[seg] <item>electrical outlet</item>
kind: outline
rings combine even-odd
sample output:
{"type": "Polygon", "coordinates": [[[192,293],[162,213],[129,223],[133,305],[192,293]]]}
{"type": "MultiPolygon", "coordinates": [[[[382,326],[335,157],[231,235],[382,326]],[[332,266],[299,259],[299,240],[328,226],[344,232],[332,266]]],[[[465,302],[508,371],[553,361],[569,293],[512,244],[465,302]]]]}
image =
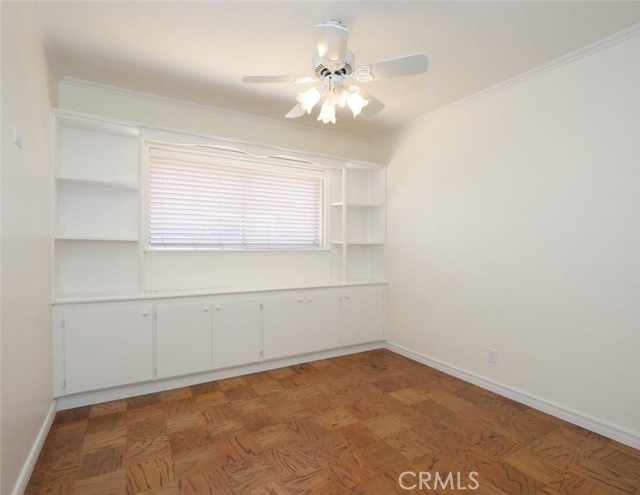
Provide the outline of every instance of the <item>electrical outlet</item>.
{"type": "Polygon", "coordinates": [[[494,348],[489,348],[488,351],[488,359],[489,363],[493,364],[497,364],[497,350],[494,348]]]}

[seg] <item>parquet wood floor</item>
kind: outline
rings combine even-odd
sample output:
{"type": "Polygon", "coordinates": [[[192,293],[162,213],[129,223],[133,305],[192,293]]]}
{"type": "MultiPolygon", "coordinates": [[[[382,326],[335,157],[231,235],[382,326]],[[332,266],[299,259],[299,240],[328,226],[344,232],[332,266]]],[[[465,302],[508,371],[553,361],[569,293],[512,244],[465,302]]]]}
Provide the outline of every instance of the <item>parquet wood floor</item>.
{"type": "Polygon", "coordinates": [[[640,494],[640,452],[384,350],[379,350],[117,401],[59,412],[48,436],[27,489],[27,495],[234,495],[382,495],[430,493],[579,495],[640,494]],[[406,471],[478,473],[478,490],[402,490],[397,476],[406,471]]]}

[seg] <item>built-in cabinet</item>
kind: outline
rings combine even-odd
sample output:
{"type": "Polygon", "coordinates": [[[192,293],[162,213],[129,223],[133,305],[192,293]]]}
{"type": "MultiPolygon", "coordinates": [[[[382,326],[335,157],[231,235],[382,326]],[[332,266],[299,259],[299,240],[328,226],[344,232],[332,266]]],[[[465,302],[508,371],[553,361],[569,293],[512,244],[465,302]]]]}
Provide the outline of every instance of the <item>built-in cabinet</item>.
{"type": "Polygon", "coordinates": [[[58,349],[57,359],[63,358],[64,370],[64,377],[60,377],[66,394],[70,394],[152,380],[154,367],[153,348],[153,305],[148,302],[98,306],[89,309],[81,308],[65,312],[59,323],[64,336],[64,349],[58,349]]]}
{"type": "Polygon", "coordinates": [[[263,297],[264,311],[263,316],[264,334],[263,338],[265,359],[272,359],[313,352],[340,347],[342,335],[341,304],[341,292],[336,290],[318,290],[314,291],[299,291],[289,292],[263,297]]]}
{"type": "Polygon", "coordinates": [[[256,362],[261,359],[261,298],[254,295],[249,296],[233,296],[217,299],[214,303],[213,348],[213,368],[224,368],[256,362]]]}
{"type": "Polygon", "coordinates": [[[305,299],[303,293],[286,293],[263,297],[264,305],[263,326],[265,334],[263,338],[263,352],[266,359],[272,359],[304,353],[305,347],[304,337],[305,325],[305,299]]]}
{"type": "Polygon", "coordinates": [[[343,345],[352,345],[384,339],[384,333],[386,313],[383,297],[378,287],[362,287],[355,289],[348,289],[343,291],[342,318],[343,334],[342,341],[343,345]]]}
{"type": "MultiPolygon", "coordinates": [[[[342,345],[343,334],[342,319],[342,292],[333,290],[319,290],[314,292],[306,294],[305,305],[305,330],[304,334],[305,346],[305,352],[316,352],[321,350],[339,347],[342,345]]],[[[383,293],[378,290],[378,294],[382,299],[383,293]]]]}
{"type": "Polygon", "coordinates": [[[64,111],[54,111],[54,229],[52,233],[54,313],[54,369],[56,397],[192,375],[382,340],[384,336],[384,311],[385,169],[381,164],[358,162],[253,144],[229,142],[215,137],[196,136],[64,111]],[[223,258],[239,265],[237,280],[226,270],[224,276],[214,269],[221,253],[151,253],[146,242],[147,150],[155,142],[189,145],[200,144],[217,157],[251,156],[251,161],[267,166],[309,168],[324,178],[324,244],[319,250],[275,253],[249,252],[225,253],[223,258]],[[161,256],[170,278],[157,282],[157,256],[161,256]],[[192,277],[203,265],[209,268],[204,277],[192,277]],[[252,276],[256,265],[261,273],[252,276]],[[181,275],[190,269],[191,278],[181,275]]]}
{"type": "Polygon", "coordinates": [[[156,357],[157,361],[156,374],[157,378],[165,378],[204,371],[212,368],[212,320],[211,303],[207,301],[187,303],[183,302],[173,303],[161,303],[156,305],[154,318],[156,319],[156,357]]]}
{"type": "Polygon", "coordinates": [[[345,288],[339,287],[226,295],[134,300],[130,301],[55,305],[54,310],[54,329],[55,393],[60,396],[235,367],[249,364],[383,340],[385,323],[385,285],[363,285],[345,288]]]}

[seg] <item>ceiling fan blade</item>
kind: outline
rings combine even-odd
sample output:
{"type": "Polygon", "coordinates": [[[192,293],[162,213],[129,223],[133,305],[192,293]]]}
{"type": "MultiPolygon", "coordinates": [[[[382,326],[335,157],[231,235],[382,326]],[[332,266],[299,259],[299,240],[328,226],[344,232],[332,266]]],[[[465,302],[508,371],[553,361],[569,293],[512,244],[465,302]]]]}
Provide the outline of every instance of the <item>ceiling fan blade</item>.
{"type": "Polygon", "coordinates": [[[360,81],[364,82],[381,79],[421,74],[426,72],[429,64],[427,57],[423,54],[417,54],[408,56],[396,58],[365,65],[357,69],[354,73],[354,77],[360,81]]]}
{"type": "Polygon", "coordinates": [[[301,84],[313,82],[316,82],[316,79],[310,76],[303,76],[281,75],[276,75],[274,76],[246,76],[242,78],[242,82],[247,83],[294,83],[301,84]]]}
{"type": "Polygon", "coordinates": [[[300,104],[296,104],[285,116],[287,118],[297,118],[301,117],[307,113],[302,109],[300,104]]]}
{"type": "Polygon", "coordinates": [[[369,116],[377,114],[385,108],[384,104],[364,89],[360,88],[360,93],[363,98],[369,101],[367,105],[362,109],[362,113],[369,116]]]}
{"type": "Polygon", "coordinates": [[[348,30],[337,21],[331,21],[324,24],[320,24],[316,26],[317,43],[318,49],[318,54],[321,60],[324,59],[345,61],[346,57],[348,36],[348,30]]]}

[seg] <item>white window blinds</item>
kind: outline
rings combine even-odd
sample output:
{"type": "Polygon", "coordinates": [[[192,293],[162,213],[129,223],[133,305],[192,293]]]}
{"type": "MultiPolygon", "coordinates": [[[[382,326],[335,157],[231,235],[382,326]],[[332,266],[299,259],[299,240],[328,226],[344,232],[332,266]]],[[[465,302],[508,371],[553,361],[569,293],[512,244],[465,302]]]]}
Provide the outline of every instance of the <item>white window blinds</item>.
{"type": "Polygon", "coordinates": [[[185,250],[204,249],[310,249],[323,247],[323,199],[324,179],[321,173],[312,171],[296,173],[293,168],[257,164],[200,153],[150,147],[148,193],[148,236],[150,249],[185,250]]]}

